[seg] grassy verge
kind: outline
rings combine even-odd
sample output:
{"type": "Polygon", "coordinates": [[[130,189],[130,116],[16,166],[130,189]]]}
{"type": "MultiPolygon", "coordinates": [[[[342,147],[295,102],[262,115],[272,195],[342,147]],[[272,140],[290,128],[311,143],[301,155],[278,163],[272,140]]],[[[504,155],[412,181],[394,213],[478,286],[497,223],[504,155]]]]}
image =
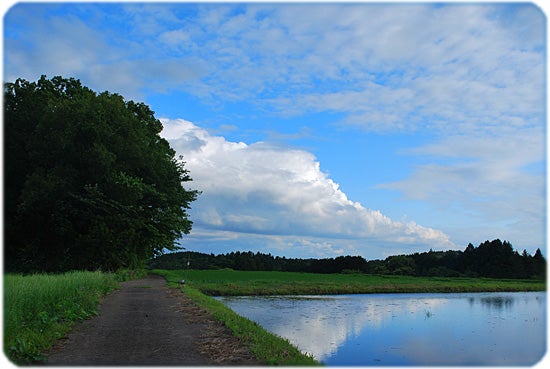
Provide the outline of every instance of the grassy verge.
{"type": "Polygon", "coordinates": [[[117,282],[144,275],[144,272],[124,271],[118,274],[79,271],[62,274],[4,275],[4,352],[9,359],[16,364],[30,364],[44,359],[43,353],[54,344],[56,340],[64,336],[72,327],[75,321],[86,319],[97,314],[97,308],[102,296],[119,287],[117,282]]]}
{"type": "Polygon", "coordinates": [[[210,297],[205,295],[196,289],[187,286],[181,288],[184,293],[199,306],[205,309],[216,319],[222,322],[232,331],[234,335],[242,340],[260,362],[269,365],[301,366],[310,365],[320,365],[313,358],[307,355],[303,354],[287,340],[268,332],[256,323],[238,315],[222,303],[210,297]]]}
{"type": "Polygon", "coordinates": [[[187,284],[208,295],[218,296],[243,295],[284,295],[307,294],[337,294],[382,293],[443,292],[447,293],[458,292],[485,292],[542,291],[546,290],[546,280],[492,279],[484,278],[411,277],[407,276],[390,276],[355,274],[324,274],[277,272],[262,272],[223,270],[191,270],[187,271],[177,270],[157,270],[153,272],[164,275],[167,280],[174,282],[187,278],[187,284]]]}

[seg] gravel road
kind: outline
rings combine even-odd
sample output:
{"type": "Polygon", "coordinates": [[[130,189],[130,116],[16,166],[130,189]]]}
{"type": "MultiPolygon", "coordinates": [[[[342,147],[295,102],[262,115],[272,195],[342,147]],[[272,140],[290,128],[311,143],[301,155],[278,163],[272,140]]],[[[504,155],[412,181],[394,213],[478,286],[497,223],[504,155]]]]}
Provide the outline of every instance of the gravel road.
{"type": "Polygon", "coordinates": [[[158,276],[151,276],[145,279],[135,280],[122,283],[121,288],[106,296],[99,307],[99,315],[76,325],[74,329],[47,353],[47,366],[80,366],[84,365],[101,366],[117,365],[130,366],[162,366],[175,365],[179,366],[246,365],[261,365],[241,342],[222,324],[213,320],[207,313],[199,309],[180,290],[167,288],[165,280],[158,276]]]}

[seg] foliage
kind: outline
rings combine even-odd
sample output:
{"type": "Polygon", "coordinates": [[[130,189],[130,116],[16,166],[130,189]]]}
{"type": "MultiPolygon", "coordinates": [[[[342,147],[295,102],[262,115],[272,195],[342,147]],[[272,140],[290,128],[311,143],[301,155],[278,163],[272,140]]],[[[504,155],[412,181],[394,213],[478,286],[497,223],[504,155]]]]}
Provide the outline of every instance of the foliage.
{"type": "Polygon", "coordinates": [[[416,253],[412,255],[402,256],[408,258],[415,272],[411,275],[444,276],[462,276],[496,278],[518,278],[523,279],[527,278],[540,279],[546,279],[546,261],[539,248],[533,256],[529,255],[525,249],[521,255],[515,250],[510,242],[497,239],[492,241],[485,241],[476,248],[470,243],[463,252],[454,250],[442,252],[416,253]]]}
{"type": "Polygon", "coordinates": [[[118,270],[117,270],[115,274],[116,280],[119,282],[123,282],[125,281],[146,278],[148,274],[148,272],[145,268],[139,269],[132,269],[122,268],[118,270]]]}
{"type": "Polygon", "coordinates": [[[301,366],[304,365],[320,365],[312,357],[301,353],[296,347],[292,346],[288,340],[265,331],[262,327],[246,318],[240,316],[227,307],[222,303],[203,294],[195,288],[185,287],[181,290],[198,306],[204,308],[216,319],[224,323],[232,332],[236,337],[240,338],[243,342],[260,362],[270,365],[301,366]]]}
{"type": "Polygon", "coordinates": [[[214,296],[226,295],[230,296],[249,295],[303,295],[378,293],[386,293],[441,292],[445,293],[460,292],[544,291],[546,287],[545,280],[498,279],[486,278],[475,278],[423,277],[392,275],[341,274],[325,274],[269,271],[238,271],[227,269],[220,270],[155,270],[151,272],[163,275],[169,282],[176,283],[182,279],[186,280],[185,285],[197,289],[206,294],[214,296]]]}
{"type": "Polygon", "coordinates": [[[97,314],[97,307],[102,296],[112,290],[118,288],[117,278],[114,274],[97,272],[87,272],[81,271],[55,275],[48,274],[20,275],[9,274],[4,276],[4,351],[9,359],[18,364],[29,364],[43,359],[42,353],[50,347],[58,339],[64,336],[70,329],[75,321],[85,319],[97,314]]]}
{"type": "Polygon", "coordinates": [[[366,263],[365,259],[359,256],[340,256],[335,258],[325,259],[296,259],[276,256],[275,257],[270,254],[247,252],[234,252],[218,255],[187,251],[188,252],[176,252],[164,254],[147,261],[147,267],[150,269],[183,269],[187,267],[187,261],[195,269],[219,269],[228,268],[236,270],[255,270],[278,271],[325,273],[339,273],[345,271],[362,271],[365,267],[366,263]]]}
{"type": "Polygon", "coordinates": [[[191,180],[181,158],[175,159],[175,152],[159,134],[163,126],[146,104],[123,100],[122,96],[105,92],[98,94],[80,84],[79,80],[56,77],[49,80],[43,75],[38,82],[29,82],[21,79],[4,85],[5,269],[10,272],[88,270],[114,270],[124,267],[139,267],[143,262],[166,249],[175,250],[174,240],[189,232],[192,225],[186,213],[190,203],[196,199],[197,191],[184,189],[182,183],[191,180]]]}
{"type": "Polygon", "coordinates": [[[417,253],[410,255],[392,255],[383,260],[366,260],[359,256],[340,256],[335,258],[317,259],[295,259],[250,252],[234,252],[218,255],[193,252],[178,252],[160,255],[148,261],[147,266],[151,269],[186,269],[188,260],[193,269],[219,269],[228,268],[236,270],[301,272],[310,273],[359,273],[393,275],[459,277],[518,278],[546,279],[546,262],[539,248],[533,257],[525,251],[520,255],[514,250],[509,242],[497,240],[487,241],[476,248],[470,244],[464,252],[452,250],[446,251],[417,253]]]}

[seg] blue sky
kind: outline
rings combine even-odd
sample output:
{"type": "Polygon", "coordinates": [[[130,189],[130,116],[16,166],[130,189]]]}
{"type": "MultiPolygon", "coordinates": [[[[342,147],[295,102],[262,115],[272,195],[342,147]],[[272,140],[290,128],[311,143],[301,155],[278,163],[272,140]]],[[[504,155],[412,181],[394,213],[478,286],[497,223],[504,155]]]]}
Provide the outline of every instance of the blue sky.
{"type": "Polygon", "coordinates": [[[532,254],[539,246],[545,253],[546,239],[546,16],[535,4],[481,3],[161,3],[19,3],[5,10],[3,21],[3,81],[37,80],[40,75],[74,77],[96,91],[110,91],[149,105],[164,125],[163,135],[183,157],[194,180],[191,186],[203,192],[192,208],[193,231],[180,244],[193,251],[220,253],[238,250],[252,250],[290,257],[332,257],[349,254],[374,259],[400,253],[463,248],[496,238],[509,240],[520,252],[525,249],[532,254]]]}

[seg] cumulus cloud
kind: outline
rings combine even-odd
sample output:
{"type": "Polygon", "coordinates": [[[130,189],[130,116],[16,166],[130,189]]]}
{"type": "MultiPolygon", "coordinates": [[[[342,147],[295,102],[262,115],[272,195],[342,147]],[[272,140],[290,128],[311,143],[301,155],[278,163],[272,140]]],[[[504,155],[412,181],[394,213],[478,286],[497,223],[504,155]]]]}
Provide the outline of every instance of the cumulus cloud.
{"type": "Polygon", "coordinates": [[[338,253],[338,248],[330,239],[345,239],[362,240],[365,245],[377,243],[431,247],[439,249],[453,246],[447,235],[440,231],[410,222],[394,221],[377,210],[368,209],[361,204],[348,199],[336,183],[320,169],[320,164],[310,152],[258,142],[251,144],[227,141],[224,137],[211,135],[205,130],[188,121],[160,119],[165,127],[162,134],[179,154],[183,155],[196,187],[203,192],[191,213],[197,227],[217,231],[284,237],[294,237],[291,244],[310,248],[315,244],[318,248],[338,253]]]}
{"type": "MultiPolygon", "coordinates": [[[[92,89],[117,92],[129,99],[140,100],[149,93],[185,92],[204,105],[244,104],[248,109],[225,113],[243,121],[258,122],[257,115],[267,113],[268,119],[308,117],[319,112],[339,127],[366,134],[418,133],[431,139],[425,146],[404,153],[417,164],[402,171],[406,177],[378,187],[399,192],[406,199],[422,202],[430,211],[441,209],[440,225],[434,212],[429,218],[432,227],[442,228],[461,244],[472,241],[471,234],[479,229],[479,240],[496,237],[544,245],[544,154],[546,39],[544,14],[533,4],[261,4],[16,4],[5,15],[5,81],[21,77],[35,81],[41,74],[75,76],[92,89]],[[461,219],[473,219],[470,224],[453,225],[453,210],[459,209],[461,219]]],[[[206,194],[195,204],[195,235],[202,227],[220,238],[259,234],[274,247],[295,247],[340,250],[356,247],[342,237],[398,244],[446,239],[438,231],[394,219],[347,198],[337,184],[323,172],[312,153],[257,142],[250,144],[228,141],[189,123],[166,122],[165,133],[185,156],[196,182],[206,194]],[[321,231],[323,238],[313,239],[321,231]]],[[[222,133],[234,128],[215,121],[222,133]]],[[[272,139],[284,134],[272,126],[272,139]]]]}

